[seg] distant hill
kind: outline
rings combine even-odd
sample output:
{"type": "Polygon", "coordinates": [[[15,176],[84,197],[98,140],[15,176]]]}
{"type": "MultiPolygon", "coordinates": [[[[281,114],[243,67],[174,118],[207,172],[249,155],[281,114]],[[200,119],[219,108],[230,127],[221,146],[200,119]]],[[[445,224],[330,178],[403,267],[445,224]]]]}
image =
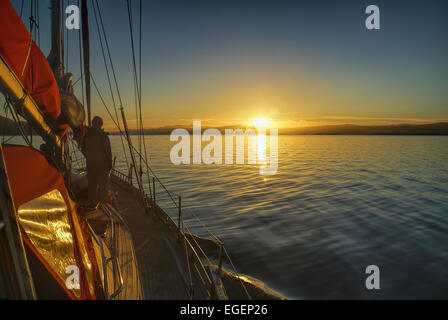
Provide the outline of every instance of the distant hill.
{"type": "MultiPolygon", "coordinates": [[[[349,124],[339,125],[331,125],[306,127],[284,128],[279,129],[279,134],[284,135],[448,135],[448,123],[434,123],[430,124],[409,124],[387,125],[366,126],[349,124]]],[[[173,127],[148,128],[144,130],[145,134],[152,135],[169,135],[175,128],[183,128],[180,126],[173,127]]],[[[230,127],[222,128],[217,128],[223,135],[225,129],[234,129],[238,128],[247,129],[243,126],[232,126],[230,127]]],[[[192,132],[192,127],[186,128],[191,135],[192,132]]],[[[130,130],[130,134],[135,134],[135,131],[130,130]]],[[[202,130],[208,129],[204,127],[202,130]]]]}
{"type": "Polygon", "coordinates": [[[310,134],[317,135],[315,134],[342,135],[448,135],[448,123],[433,123],[431,124],[423,124],[419,125],[411,124],[385,125],[370,126],[350,125],[352,124],[319,126],[298,128],[290,128],[280,129],[280,134],[310,134]]]}
{"type": "MultiPolygon", "coordinates": [[[[20,134],[16,124],[13,120],[0,116],[0,135],[16,135],[20,134]]],[[[27,134],[30,132],[30,128],[28,124],[27,123],[22,121],[22,125],[24,129],[27,134]]]]}

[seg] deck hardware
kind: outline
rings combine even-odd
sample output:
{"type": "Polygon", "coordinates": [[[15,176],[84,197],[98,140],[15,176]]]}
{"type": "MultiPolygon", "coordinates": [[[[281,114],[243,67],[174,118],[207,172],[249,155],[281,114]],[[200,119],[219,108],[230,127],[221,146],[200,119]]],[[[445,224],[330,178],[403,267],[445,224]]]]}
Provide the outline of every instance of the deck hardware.
{"type": "Polygon", "coordinates": [[[178,240],[180,240],[180,237],[183,232],[183,228],[182,213],[181,200],[181,196],[179,196],[178,211],[178,240]]]}
{"type": "Polygon", "coordinates": [[[155,182],[155,178],[154,176],[152,180],[153,184],[153,198],[154,208],[156,208],[155,203],[156,205],[156,193],[155,182]]]}
{"type": "Polygon", "coordinates": [[[223,250],[223,243],[221,242],[219,242],[219,257],[218,268],[217,273],[218,271],[218,276],[221,277],[222,273],[222,266],[223,250]]]}

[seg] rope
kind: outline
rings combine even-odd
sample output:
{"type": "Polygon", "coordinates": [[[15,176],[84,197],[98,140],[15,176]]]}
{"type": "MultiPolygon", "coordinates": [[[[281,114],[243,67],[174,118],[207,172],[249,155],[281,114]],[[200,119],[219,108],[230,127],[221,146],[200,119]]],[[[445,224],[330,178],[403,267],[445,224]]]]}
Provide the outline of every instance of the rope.
{"type": "MultiPolygon", "coordinates": [[[[138,81],[139,76],[137,72],[136,64],[136,60],[134,40],[133,26],[132,13],[132,6],[130,0],[127,0],[128,18],[130,34],[131,44],[131,48],[133,68],[134,84],[135,88],[134,92],[135,98],[135,103],[136,125],[136,129],[138,133],[138,149],[141,154],[142,146],[141,131],[141,127],[139,123],[141,119],[141,88],[138,81]]],[[[142,172],[142,162],[140,157],[140,175],[142,172]]],[[[141,39],[141,32],[140,37],[141,39]]]]}
{"type": "Polygon", "coordinates": [[[189,228],[188,225],[184,224],[189,234],[190,233],[192,236],[192,238],[194,242],[199,249],[203,256],[206,258],[207,262],[209,265],[213,265],[213,264],[210,259],[199,244],[194,236],[194,235],[189,228]]]}
{"type": "Polygon", "coordinates": [[[22,17],[24,5],[24,0],[22,0],[21,4],[20,17],[21,19],[22,17]]]}
{"type": "Polygon", "coordinates": [[[193,283],[191,270],[189,258],[188,254],[187,243],[186,237],[184,235],[184,241],[185,253],[187,265],[188,272],[189,278],[189,290],[190,298],[192,301],[193,297],[193,283]]]}
{"type": "MultiPolygon", "coordinates": [[[[69,35],[70,33],[68,28],[64,28],[66,29],[66,38],[65,36],[66,50],[65,49],[66,56],[65,61],[66,65],[65,70],[69,70],[69,35]]],[[[63,8],[65,7],[64,5],[63,8]]]]}
{"type": "Polygon", "coordinates": [[[37,26],[38,43],[39,48],[40,46],[40,29],[39,27],[40,23],[39,6],[39,2],[40,1],[36,0],[36,8],[37,24],[38,28],[37,26]]]}
{"type": "Polygon", "coordinates": [[[79,81],[80,80],[83,78],[84,73],[81,73],[80,77],[74,82],[73,82],[72,86],[75,86],[79,81]]]}
{"type": "MultiPolygon", "coordinates": [[[[120,131],[121,133],[120,125],[120,121],[118,115],[117,109],[114,96],[111,82],[110,77],[109,68],[108,68],[106,56],[104,50],[103,42],[99,26],[97,11],[97,8],[93,5],[95,20],[97,28],[97,31],[100,42],[103,59],[104,64],[105,66],[108,83],[111,96],[114,109],[114,111],[116,119],[116,125],[120,131]]],[[[124,135],[120,134],[120,138],[124,155],[125,156],[126,164],[129,173],[129,167],[127,154],[126,149],[124,145],[123,136],[124,135]]],[[[113,68],[112,62],[111,58],[110,61],[113,68]]],[[[99,13],[99,9],[98,7],[98,11],[99,13]]],[[[106,37],[105,35],[104,33],[104,37],[106,37]]]]}
{"type": "MultiPolygon", "coordinates": [[[[3,108],[4,110],[5,116],[4,118],[5,124],[3,128],[2,138],[2,142],[4,145],[5,141],[6,125],[8,118],[8,107],[7,103],[9,103],[5,100],[3,108]]],[[[8,139],[8,140],[9,141],[11,138],[8,139]]]]}
{"type": "Polygon", "coordinates": [[[237,271],[235,266],[232,261],[229,254],[228,253],[225,247],[223,245],[223,249],[226,255],[226,256],[230,263],[237,276],[238,277],[245,292],[249,298],[251,301],[252,299],[243,282],[240,275],[237,271]]]}
{"type": "Polygon", "coordinates": [[[90,77],[91,77],[93,83],[99,97],[103,104],[103,105],[111,118],[111,119],[120,131],[120,134],[122,134],[122,132],[120,128],[119,129],[118,124],[113,117],[99,90],[93,77],[92,73],[90,73],[90,77]]]}
{"type": "Polygon", "coordinates": [[[113,65],[111,56],[110,49],[105,30],[102,18],[101,11],[99,7],[98,0],[95,0],[95,2],[97,6],[98,14],[105,41],[107,51],[111,66],[113,76],[116,88],[118,95],[119,101],[121,107],[123,105],[120,92],[119,89],[117,79],[116,77],[114,65],[113,65]]]}
{"type": "MultiPolygon", "coordinates": [[[[146,137],[144,132],[142,114],[142,93],[141,95],[142,87],[142,20],[143,22],[142,15],[142,0],[140,0],[139,3],[139,60],[139,86],[140,90],[139,95],[139,105],[140,127],[140,132],[139,137],[141,137],[140,143],[143,145],[144,157],[146,164],[148,161],[148,156],[146,144],[146,137]]],[[[148,182],[150,181],[150,178],[148,170],[146,170],[148,182]]],[[[141,171],[142,164],[140,158],[140,169],[141,171]]]]}
{"type": "MultiPolygon", "coordinates": [[[[81,84],[82,102],[84,107],[85,105],[84,87],[84,83],[83,74],[84,76],[83,67],[83,57],[82,50],[83,52],[81,37],[81,29],[82,28],[78,29],[78,36],[79,50],[80,64],[81,84]]],[[[80,0],[77,1],[77,6],[80,7],[80,0]]],[[[76,80],[75,84],[77,82],[76,80]]]]}
{"type": "Polygon", "coordinates": [[[16,109],[12,107],[12,103],[10,99],[11,98],[6,97],[7,105],[11,113],[11,115],[19,131],[19,132],[29,147],[33,148],[33,146],[32,144],[25,133],[23,127],[16,109]]]}

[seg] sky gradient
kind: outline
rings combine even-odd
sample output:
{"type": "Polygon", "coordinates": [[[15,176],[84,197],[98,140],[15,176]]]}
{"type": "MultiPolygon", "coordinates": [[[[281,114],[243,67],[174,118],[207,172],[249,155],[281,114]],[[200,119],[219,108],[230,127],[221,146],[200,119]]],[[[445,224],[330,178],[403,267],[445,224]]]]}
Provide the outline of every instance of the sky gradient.
{"type": "MultiPolygon", "coordinates": [[[[207,126],[248,125],[253,118],[266,117],[277,127],[287,127],[345,123],[362,124],[417,123],[448,121],[448,45],[446,40],[448,31],[448,3],[443,1],[170,1],[143,1],[143,73],[143,114],[145,127],[184,125],[191,126],[193,119],[200,120],[207,126]],[[381,11],[381,29],[368,31],[365,27],[365,8],[370,4],[377,4],[381,11]]],[[[131,126],[135,119],[130,40],[126,2],[121,0],[99,0],[128,120],[131,126]]],[[[90,17],[92,73],[107,103],[111,102],[92,9],[90,17]]],[[[47,56],[49,50],[49,1],[39,1],[41,48],[47,56]]],[[[69,31],[68,71],[73,72],[75,81],[79,76],[78,31],[69,31]]],[[[107,129],[113,130],[113,125],[93,88],[93,113],[104,117],[107,129]]],[[[29,16],[29,4],[25,4],[23,18],[29,16]]],[[[12,1],[19,13],[22,1],[12,1]]],[[[80,81],[75,87],[80,98],[80,81]]],[[[64,5],[73,4],[77,1],[64,1],[64,5]]],[[[133,0],[133,4],[136,10],[139,2],[133,0]]]]}

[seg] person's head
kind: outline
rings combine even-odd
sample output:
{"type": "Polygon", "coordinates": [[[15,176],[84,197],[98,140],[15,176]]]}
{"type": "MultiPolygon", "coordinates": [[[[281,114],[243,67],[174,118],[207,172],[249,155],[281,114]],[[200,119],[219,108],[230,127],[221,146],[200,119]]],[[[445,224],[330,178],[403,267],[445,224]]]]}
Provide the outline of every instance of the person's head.
{"type": "Polygon", "coordinates": [[[92,121],[92,125],[95,129],[96,128],[100,129],[102,127],[103,123],[103,121],[101,117],[97,116],[95,116],[92,121]]]}

